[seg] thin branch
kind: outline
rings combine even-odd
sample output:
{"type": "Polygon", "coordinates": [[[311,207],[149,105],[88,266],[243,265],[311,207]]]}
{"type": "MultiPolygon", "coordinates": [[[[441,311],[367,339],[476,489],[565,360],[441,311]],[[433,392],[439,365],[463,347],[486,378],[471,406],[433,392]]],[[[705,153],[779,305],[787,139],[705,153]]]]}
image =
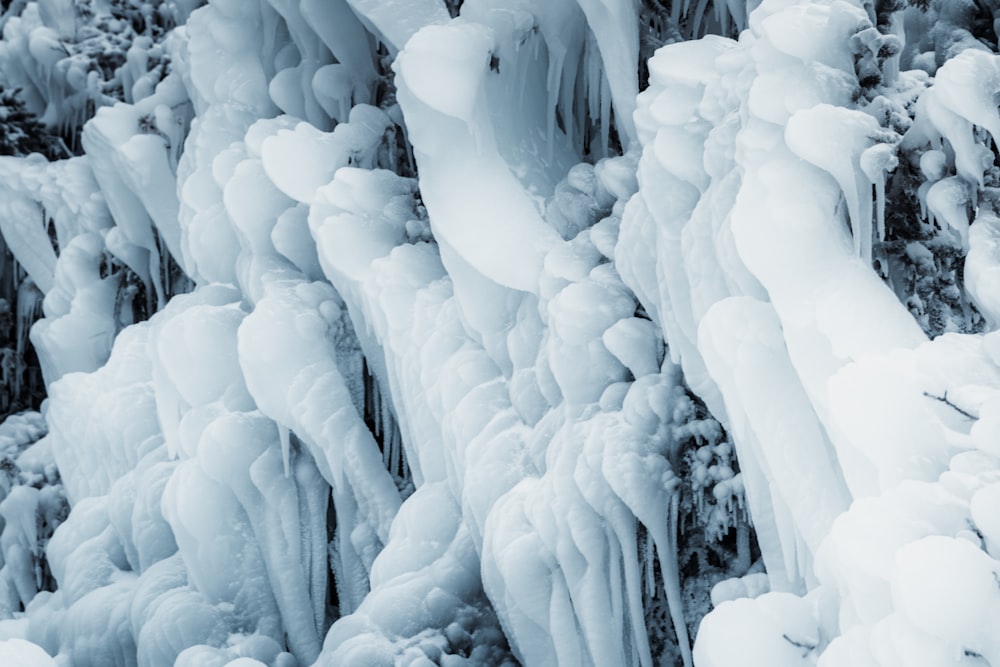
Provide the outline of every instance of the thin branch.
{"type": "Polygon", "coordinates": [[[790,638],[787,634],[783,634],[782,637],[793,646],[803,650],[802,657],[804,658],[811,652],[817,648],[817,644],[811,644],[804,641],[797,641],[790,638]]]}
{"type": "Polygon", "coordinates": [[[942,396],[936,396],[926,391],[922,393],[924,396],[943,403],[957,412],[966,418],[972,420],[978,420],[979,417],[961,408],[949,400],[947,396],[947,392],[946,390],[942,396]]]}

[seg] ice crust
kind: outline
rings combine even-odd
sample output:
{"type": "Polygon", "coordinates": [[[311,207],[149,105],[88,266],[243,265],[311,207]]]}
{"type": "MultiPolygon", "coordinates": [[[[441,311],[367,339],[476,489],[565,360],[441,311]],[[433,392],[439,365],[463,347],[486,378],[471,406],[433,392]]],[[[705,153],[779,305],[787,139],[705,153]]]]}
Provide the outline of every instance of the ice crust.
{"type": "MultiPolygon", "coordinates": [[[[598,0],[467,0],[455,20],[440,0],[216,0],[170,3],[179,23],[168,43],[174,71],[154,82],[135,64],[125,102],[102,106],[82,130],[83,156],[50,163],[36,156],[0,159],[0,230],[45,311],[31,333],[48,389],[45,436],[17,453],[18,466],[43,480],[58,474],[71,510],[43,550],[57,590],[39,592],[40,517],[54,505],[47,486],[0,484],[0,663],[292,667],[296,665],[657,665],[645,623],[655,566],[683,665],[912,665],[1000,661],[997,641],[1000,471],[1000,333],[944,335],[930,341],[871,266],[874,245],[885,237],[887,176],[918,146],[923,215],[953,229],[966,253],[964,289],[994,329],[999,321],[1000,221],[980,195],[992,157],[975,135],[999,137],[997,56],[971,48],[948,60],[931,81],[883,58],[881,76],[902,95],[921,89],[906,135],[859,99],[855,63],[878,35],[863,5],[854,1],[726,3],[671,6],[692,32],[731,20],[745,29],[737,40],[714,36],[664,46],[649,62],[649,87],[638,94],[638,2],[598,0]],[[766,569],[715,587],[716,608],[689,639],[681,586],[677,409],[687,387],[699,395],[728,431],[741,469],[714,490],[746,500],[766,569]],[[137,298],[152,317],[136,324],[137,298]],[[383,95],[391,75],[397,98],[383,95]]],[[[1,58],[25,48],[35,65],[12,70],[45,114],[70,114],[82,91],[40,74],[60,62],[52,50],[72,27],[69,3],[41,0],[6,24],[1,58]]]]}

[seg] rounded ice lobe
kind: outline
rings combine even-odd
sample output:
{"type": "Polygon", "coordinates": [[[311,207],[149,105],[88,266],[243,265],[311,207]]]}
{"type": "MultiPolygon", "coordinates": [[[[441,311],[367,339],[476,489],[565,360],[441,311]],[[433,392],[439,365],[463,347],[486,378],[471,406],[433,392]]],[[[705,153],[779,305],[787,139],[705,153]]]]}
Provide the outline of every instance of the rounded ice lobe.
{"type": "Polygon", "coordinates": [[[694,649],[695,664],[699,667],[730,667],[737,664],[769,665],[775,667],[803,667],[813,664],[820,639],[817,623],[808,603],[796,596],[786,593],[766,593],[754,599],[745,598],[724,602],[702,621],[694,649]]]}
{"type": "Polygon", "coordinates": [[[399,76],[403,77],[409,90],[424,104],[444,114],[471,124],[477,103],[481,98],[480,83],[487,74],[493,41],[488,28],[475,23],[441,25],[430,25],[417,32],[406,44],[403,58],[396,61],[395,67],[399,76]]]}
{"type": "Polygon", "coordinates": [[[896,554],[896,571],[893,577],[893,599],[903,615],[919,629],[952,645],[958,650],[966,649],[982,655],[992,664],[1000,659],[1000,642],[994,630],[1000,625],[1000,563],[967,541],[943,536],[930,536],[902,547],[896,554]]]}
{"type": "Polygon", "coordinates": [[[57,667],[56,661],[37,645],[22,639],[13,638],[0,641],[0,663],[13,667],[57,667]]]}

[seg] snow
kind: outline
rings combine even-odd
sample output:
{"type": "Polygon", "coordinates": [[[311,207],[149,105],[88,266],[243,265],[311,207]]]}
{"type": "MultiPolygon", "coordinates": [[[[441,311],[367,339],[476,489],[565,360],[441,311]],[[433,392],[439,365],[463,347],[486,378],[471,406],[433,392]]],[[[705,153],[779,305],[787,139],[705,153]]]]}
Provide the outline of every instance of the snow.
{"type": "Polygon", "coordinates": [[[724,602],[703,622],[695,650],[695,660],[699,667],[725,666],[750,660],[755,664],[765,664],[789,667],[812,664],[811,656],[819,641],[818,630],[808,604],[801,599],[786,593],[767,593],[757,598],[724,602]]]}
{"type": "Polygon", "coordinates": [[[302,203],[310,203],[313,193],[321,186],[329,183],[339,168],[352,165],[371,166],[371,145],[380,138],[388,126],[390,120],[377,109],[358,105],[352,109],[347,123],[340,124],[331,134],[322,133],[308,123],[297,123],[293,129],[281,129],[261,143],[261,158],[267,175],[284,194],[302,203]]]}
{"type": "Polygon", "coordinates": [[[604,345],[632,374],[637,379],[646,375],[658,372],[661,358],[658,350],[642,344],[654,338],[654,325],[648,320],[640,318],[630,317],[620,319],[606,329],[601,335],[604,345]]]}
{"type": "MultiPolygon", "coordinates": [[[[0,281],[38,286],[44,316],[30,330],[48,395],[40,416],[10,416],[0,428],[0,541],[0,662],[6,664],[213,665],[287,667],[310,664],[409,665],[926,665],[1000,662],[998,601],[1000,353],[995,180],[997,57],[943,27],[917,40],[914,7],[876,18],[854,1],[673,4],[673,26],[648,3],[599,0],[467,0],[453,20],[454,2],[367,0],[165,3],[177,26],[122,47],[119,100],[68,53],[93,26],[66,1],[39,0],[6,17],[0,70],[50,126],[81,126],[79,157],[49,162],[37,156],[0,158],[0,233],[13,256],[0,281]],[[963,329],[928,339],[898,295],[964,253],[964,267],[941,294],[961,316],[941,325],[963,329]],[[746,537],[748,513],[762,561],[751,566],[750,547],[719,568],[707,615],[709,573],[692,574],[690,536],[698,529],[716,556],[746,537]],[[635,64],[657,43],[725,27],[731,19],[743,33],[669,43],[648,60],[649,86],[641,94],[635,64]],[[898,69],[934,61],[934,78],[898,69]],[[900,238],[911,213],[921,239],[900,238]]],[[[16,314],[22,336],[39,299],[21,288],[16,314]]],[[[931,3],[942,27],[963,20],[955,6],[931,3]]]]}
{"type": "Polygon", "coordinates": [[[13,667],[54,667],[57,663],[39,647],[31,642],[16,638],[0,641],[0,657],[6,665],[13,667]]]}
{"type": "Polygon", "coordinates": [[[960,234],[962,249],[969,247],[969,221],[967,212],[970,207],[967,185],[958,177],[949,177],[935,182],[926,192],[926,204],[932,220],[936,219],[944,222],[960,234]]]}
{"type": "Polygon", "coordinates": [[[1000,70],[996,56],[974,49],[967,49],[948,61],[936,74],[934,100],[965,119],[970,123],[984,128],[989,132],[995,143],[1000,141],[1000,117],[992,101],[993,97],[1000,88],[1000,70]]]}
{"type": "Polygon", "coordinates": [[[906,546],[897,553],[896,562],[897,570],[893,580],[893,597],[902,614],[917,628],[953,646],[973,651],[992,663],[999,658],[996,640],[989,628],[996,627],[1000,598],[995,581],[1000,564],[966,541],[940,536],[931,536],[906,546]]]}
{"type": "Polygon", "coordinates": [[[101,278],[102,245],[99,237],[90,233],[84,233],[75,237],[65,248],[56,267],[53,287],[43,303],[47,317],[31,330],[32,344],[44,351],[38,356],[46,380],[52,383],[67,372],[96,370],[107,360],[115,333],[114,306],[117,279],[111,277],[101,278]]]}
{"type": "Polygon", "coordinates": [[[427,27],[411,39],[394,64],[397,75],[398,94],[421,171],[421,194],[431,214],[431,227],[438,241],[452,250],[472,268],[500,286],[536,293],[543,257],[560,239],[543,221],[535,204],[499,153],[483,105],[483,82],[490,72],[490,35],[488,29],[475,23],[427,27]],[[460,183],[461,198],[451,197],[456,182],[460,183]]]}
{"type": "Polygon", "coordinates": [[[798,577],[798,562],[786,552],[775,562],[776,555],[786,547],[790,534],[801,535],[808,553],[815,554],[836,516],[848,508],[850,496],[833,457],[832,448],[820,424],[805,404],[807,400],[782,342],[780,329],[775,312],[768,305],[745,298],[734,297],[716,304],[703,319],[699,334],[699,348],[705,356],[709,371],[717,378],[730,415],[747,415],[747,423],[731,423],[738,446],[745,440],[753,449],[739,455],[744,469],[749,503],[764,515],[769,514],[767,506],[783,505],[789,509],[794,522],[794,529],[777,525],[779,544],[774,544],[764,533],[758,536],[774,589],[795,582],[798,577]],[[749,472],[759,466],[766,480],[749,472]],[[787,571],[788,582],[781,582],[778,572],[787,571]]]}
{"type": "Polygon", "coordinates": [[[994,292],[988,288],[997,277],[1000,260],[1000,218],[987,211],[980,211],[974,222],[965,233],[969,246],[969,251],[965,261],[965,277],[966,288],[977,306],[995,329],[1000,323],[1000,305],[994,292]]]}
{"type": "Polygon", "coordinates": [[[867,262],[871,261],[872,227],[872,207],[870,199],[871,184],[859,162],[864,151],[872,148],[871,140],[884,133],[872,116],[862,112],[824,104],[818,104],[810,108],[798,111],[787,120],[785,138],[790,150],[798,156],[829,173],[838,183],[846,199],[856,253],[867,262]]]}

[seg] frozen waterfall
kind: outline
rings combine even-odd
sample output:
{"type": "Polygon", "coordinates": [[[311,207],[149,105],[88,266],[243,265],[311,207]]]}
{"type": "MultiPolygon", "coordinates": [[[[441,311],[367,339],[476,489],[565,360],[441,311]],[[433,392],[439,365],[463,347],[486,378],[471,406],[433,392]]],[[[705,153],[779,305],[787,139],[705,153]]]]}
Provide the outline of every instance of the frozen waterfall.
{"type": "Polygon", "coordinates": [[[1000,666],[1000,96],[1000,2],[823,0],[14,0],[0,19],[0,376],[0,663],[13,665],[185,667],[728,666],[1000,666]]]}

